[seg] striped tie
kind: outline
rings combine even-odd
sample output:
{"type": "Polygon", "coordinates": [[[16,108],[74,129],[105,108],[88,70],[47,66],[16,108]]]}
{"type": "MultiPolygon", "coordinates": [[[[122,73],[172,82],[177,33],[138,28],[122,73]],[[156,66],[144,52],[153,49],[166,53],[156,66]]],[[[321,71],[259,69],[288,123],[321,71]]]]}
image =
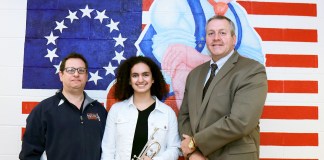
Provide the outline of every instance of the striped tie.
{"type": "Polygon", "coordinates": [[[203,90],[203,100],[205,95],[205,94],[211,82],[215,75],[215,72],[218,67],[217,64],[213,64],[215,63],[211,64],[211,71],[210,76],[207,81],[203,90]]]}

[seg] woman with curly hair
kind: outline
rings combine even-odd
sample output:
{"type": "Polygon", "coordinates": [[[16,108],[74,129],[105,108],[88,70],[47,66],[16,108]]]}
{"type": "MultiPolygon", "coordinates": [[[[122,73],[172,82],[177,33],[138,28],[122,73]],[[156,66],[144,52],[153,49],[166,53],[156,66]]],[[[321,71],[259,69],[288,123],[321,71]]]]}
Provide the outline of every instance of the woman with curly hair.
{"type": "Polygon", "coordinates": [[[180,139],[178,131],[177,119],[173,109],[160,101],[168,95],[168,89],[160,68],[149,58],[141,56],[129,58],[119,66],[116,78],[115,91],[114,95],[120,102],[115,103],[111,108],[108,114],[105,131],[102,143],[102,160],[123,160],[138,159],[151,160],[153,155],[155,160],[177,160],[180,154],[179,150],[180,144],[180,139]],[[145,149],[147,152],[141,154],[145,149]]]}

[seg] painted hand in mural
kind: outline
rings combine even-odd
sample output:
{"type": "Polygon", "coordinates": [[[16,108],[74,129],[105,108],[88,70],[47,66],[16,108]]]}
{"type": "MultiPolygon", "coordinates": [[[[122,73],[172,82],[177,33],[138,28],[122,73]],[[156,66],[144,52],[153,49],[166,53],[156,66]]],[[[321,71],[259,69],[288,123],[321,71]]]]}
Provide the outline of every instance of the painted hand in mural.
{"type": "Polygon", "coordinates": [[[162,59],[163,60],[161,64],[162,66],[162,70],[171,76],[172,80],[172,85],[176,98],[177,106],[180,107],[185,85],[184,85],[187,76],[190,71],[197,66],[209,60],[210,60],[209,56],[201,54],[198,51],[191,47],[181,44],[173,44],[175,45],[170,45],[167,49],[162,59]]]}

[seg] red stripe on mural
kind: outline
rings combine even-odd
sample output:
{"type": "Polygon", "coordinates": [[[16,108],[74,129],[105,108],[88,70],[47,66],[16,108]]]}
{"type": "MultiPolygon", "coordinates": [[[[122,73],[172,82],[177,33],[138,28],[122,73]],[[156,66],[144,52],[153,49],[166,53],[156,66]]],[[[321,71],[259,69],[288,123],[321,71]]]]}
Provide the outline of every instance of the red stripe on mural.
{"type": "Polygon", "coordinates": [[[148,11],[150,7],[153,2],[153,0],[143,0],[142,3],[143,3],[142,6],[142,10],[144,11],[148,11]]]}
{"type": "Polygon", "coordinates": [[[260,143],[261,145],[270,146],[318,146],[318,134],[316,133],[285,133],[265,132],[261,132],[260,139],[260,143]]]}
{"type": "Polygon", "coordinates": [[[304,16],[312,16],[316,17],[317,15],[317,6],[316,4],[306,3],[290,3],[270,2],[265,2],[245,1],[236,1],[245,8],[248,14],[263,15],[283,15],[304,16]]]}
{"type": "MultiPolygon", "coordinates": [[[[260,118],[265,119],[318,119],[318,107],[314,106],[265,106],[263,112],[262,117],[260,118]]],[[[34,104],[39,102],[24,102],[22,103],[26,106],[22,106],[22,108],[26,108],[23,112],[23,114],[29,114],[31,111],[35,106],[34,104]],[[30,107],[25,107],[28,106],[30,107]]],[[[177,114],[178,110],[174,109],[176,107],[172,107],[175,111],[177,114]]],[[[165,102],[169,104],[171,100],[168,100],[165,102]]],[[[113,104],[114,102],[113,101],[111,100],[113,104]]],[[[109,108],[106,109],[109,110],[109,108]]],[[[112,104],[108,105],[109,106],[112,104]]]]}
{"type": "Polygon", "coordinates": [[[305,119],[318,120],[318,107],[316,106],[265,106],[261,117],[263,119],[292,119],[303,120],[305,119]]]}
{"type": "Polygon", "coordinates": [[[278,158],[260,158],[260,160],[319,160],[317,159],[292,159],[278,158]]]}
{"type": "Polygon", "coordinates": [[[318,81],[306,81],[288,80],[268,80],[268,92],[271,93],[318,93],[318,81]]]}
{"type": "Polygon", "coordinates": [[[266,66],[269,67],[291,67],[310,68],[318,68],[318,56],[316,55],[296,55],[278,54],[266,54],[266,66]]]}
{"type": "Polygon", "coordinates": [[[29,114],[32,110],[39,102],[22,102],[22,114],[29,114]]]}
{"type": "MultiPolygon", "coordinates": [[[[318,146],[318,134],[316,133],[285,133],[265,132],[261,132],[260,135],[260,144],[263,145],[268,146],[266,145],[279,146],[318,146]]],[[[24,128],[22,128],[21,133],[22,137],[24,134],[26,129],[24,128]]]]}
{"type": "MultiPolygon", "coordinates": [[[[38,102],[22,102],[22,114],[30,114],[30,113],[34,107],[38,104],[40,103],[38,102]]],[[[100,103],[103,105],[104,107],[104,103],[100,103]]]]}
{"type": "Polygon", "coordinates": [[[309,29],[297,29],[277,28],[255,28],[255,29],[258,33],[263,41],[282,41],[301,42],[318,42],[318,37],[317,30],[309,29]]]}
{"type": "Polygon", "coordinates": [[[23,136],[25,132],[26,128],[21,128],[21,141],[23,138],[23,136]]]}

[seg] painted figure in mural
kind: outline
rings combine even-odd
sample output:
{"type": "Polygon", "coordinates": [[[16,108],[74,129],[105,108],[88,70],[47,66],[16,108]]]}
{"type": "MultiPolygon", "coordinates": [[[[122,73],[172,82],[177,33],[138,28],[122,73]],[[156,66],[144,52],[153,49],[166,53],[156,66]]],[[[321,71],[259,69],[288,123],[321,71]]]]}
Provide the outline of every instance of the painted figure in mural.
{"type": "Polygon", "coordinates": [[[261,39],[254,29],[249,23],[247,19],[247,14],[243,7],[238,4],[235,0],[189,0],[185,1],[175,0],[165,0],[163,1],[154,1],[151,6],[149,12],[151,16],[150,20],[150,24],[146,25],[137,43],[137,46],[140,53],[153,58],[156,62],[160,64],[166,76],[167,83],[172,84],[171,90],[172,88],[177,101],[177,105],[179,108],[183,96],[185,79],[190,71],[195,67],[209,60],[208,52],[205,41],[205,32],[206,20],[215,15],[224,15],[232,20],[236,26],[235,32],[237,36],[235,48],[239,53],[241,55],[258,61],[263,64],[265,63],[265,57],[262,51],[261,44],[261,39]]]}
{"type": "Polygon", "coordinates": [[[207,21],[206,32],[206,44],[211,56],[211,60],[204,63],[195,68],[189,73],[186,83],[184,96],[178,117],[179,127],[179,131],[183,138],[181,146],[184,156],[191,160],[210,159],[235,160],[259,160],[259,154],[260,134],[259,123],[267,93],[267,78],[264,65],[254,60],[242,56],[234,49],[237,38],[234,31],[235,27],[234,23],[226,17],[218,15],[211,18],[207,21]]]}
{"type": "Polygon", "coordinates": [[[84,91],[85,86],[88,79],[88,64],[86,60],[81,54],[73,53],[64,58],[60,67],[59,77],[64,87],[53,96],[42,101],[32,110],[27,119],[26,130],[23,137],[21,153],[19,155],[19,159],[24,160],[39,160],[43,153],[45,152],[48,160],[69,160],[73,159],[84,160],[99,160],[101,155],[101,143],[104,132],[107,114],[106,109],[97,101],[90,98],[84,91]]]}
{"type": "Polygon", "coordinates": [[[132,57],[124,61],[119,67],[117,72],[114,97],[122,102],[114,103],[109,112],[106,124],[106,131],[102,143],[102,160],[113,160],[138,159],[143,158],[146,160],[150,160],[155,153],[154,159],[175,160],[179,157],[180,138],[178,132],[177,118],[173,110],[168,106],[160,101],[167,96],[168,92],[167,86],[161,71],[157,64],[148,57],[139,56],[137,57],[132,57]],[[148,148],[146,150],[142,148],[148,148]]]}

